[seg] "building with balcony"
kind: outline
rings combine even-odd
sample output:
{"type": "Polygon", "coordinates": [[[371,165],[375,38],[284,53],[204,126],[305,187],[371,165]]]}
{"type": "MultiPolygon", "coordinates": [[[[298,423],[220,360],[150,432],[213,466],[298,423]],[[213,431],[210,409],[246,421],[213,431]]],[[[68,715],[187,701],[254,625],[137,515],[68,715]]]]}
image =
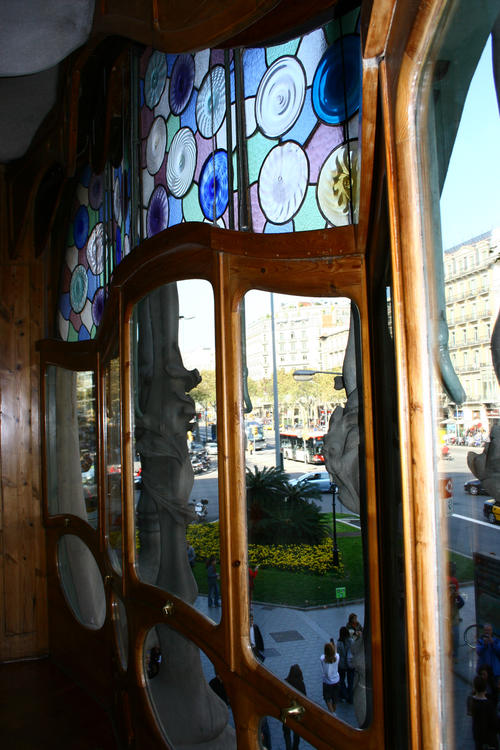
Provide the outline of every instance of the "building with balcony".
{"type": "Polygon", "coordinates": [[[500,416],[500,391],[493,367],[491,355],[491,335],[497,315],[500,300],[499,277],[500,273],[499,256],[500,229],[497,228],[445,251],[444,257],[446,304],[446,313],[449,331],[449,347],[451,360],[466,392],[466,402],[458,407],[444,398],[445,414],[456,423],[450,426],[450,431],[455,431],[455,424],[459,434],[473,428],[483,429],[488,433],[500,416]]]}

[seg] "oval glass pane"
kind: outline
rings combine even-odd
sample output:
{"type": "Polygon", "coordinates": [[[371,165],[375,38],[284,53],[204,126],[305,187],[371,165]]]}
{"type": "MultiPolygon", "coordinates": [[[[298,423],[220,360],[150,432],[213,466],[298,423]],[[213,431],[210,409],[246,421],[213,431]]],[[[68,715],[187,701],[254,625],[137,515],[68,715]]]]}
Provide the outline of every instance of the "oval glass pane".
{"type": "Polygon", "coordinates": [[[96,528],[98,520],[98,503],[96,455],[96,411],[95,376],[93,372],[76,372],[50,365],[45,371],[46,409],[47,496],[49,515],[70,514],[77,516],[96,528]]]}
{"type": "Polygon", "coordinates": [[[250,642],[256,659],[281,679],[287,679],[292,665],[297,666],[309,698],[354,727],[365,726],[369,719],[366,700],[365,661],[369,653],[369,639],[363,627],[366,591],[364,575],[363,540],[364,498],[360,492],[359,446],[362,440],[362,416],[358,408],[359,375],[356,371],[355,336],[356,319],[349,298],[308,298],[249,291],[245,298],[246,343],[245,352],[248,377],[245,387],[247,414],[245,422],[250,619],[250,642]]]}
{"type": "Polygon", "coordinates": [[[211,663],[195,644],[176,631],[161,623],[149,631],[144,642],[143,651],[144,674],[148,693],[158,724],[171,747],[188,745],[192,746],[209,741],[218,747],[236,748],[234,725],[229,708],[228,697],[221,679],[217,676],[211,663]]]}
{"type": "Polygon", "coordinates": [[[209,579],[207,562],[214,553],[218,560],[219,548],[218,460],[215,373],[214,304],[212,287],[207,281],[189,280],[164,285],[146,296],[135,306],[131,330],[132,340],[134,424],[134,480],[136,539],[136,563],[141,580],[160,586],[216,618],[219,599],[214,590],[219,584],[216,571],[213,578],[208,609],[209,579]]]}
{"type": "Polygon", "coordinates": [[[60,538],[57,549],[59,574],[65,599],[77,620],[82,624],[91,629],[100,629],[104,623],[106,612],[106,600],[104,587],[101,574],[96,561],[92,553],[85,543],[76,535],[66,534],[60,538]]]}

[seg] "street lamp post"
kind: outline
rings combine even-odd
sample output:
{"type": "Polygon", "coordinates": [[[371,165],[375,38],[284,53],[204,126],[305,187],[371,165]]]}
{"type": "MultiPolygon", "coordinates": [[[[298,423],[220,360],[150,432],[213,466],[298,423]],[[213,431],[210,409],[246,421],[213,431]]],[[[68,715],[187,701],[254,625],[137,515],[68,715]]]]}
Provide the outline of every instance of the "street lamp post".
{"type": "MultiPolygon", "coordinates": [[[[294,370],[293,375],[294,379],[299,382],[305,382],[311,380],[315,374],[325,374],[335,376],[335,389],[339,390],[343,388],[343,384],[342,373],[330,371],[326,371],[303,369],[305,370],[294,370]]],[[[332,494],[332,508],[333,530],[333,563],[335,567],[339,567],[339,553],[337,543],[336,516],[336,497],[339,490],[332,474],[330,475],[332,494]]]]}
{"type": "Polygon", "coordinates": [[[337,544],[336,521],[336,497],[338,490],[337,484],[333,481],[333,477],[330,473],[332,496],[332,503],[333,525],[333,563],[335,567],[339,567],[339,553],[337,544]]]}

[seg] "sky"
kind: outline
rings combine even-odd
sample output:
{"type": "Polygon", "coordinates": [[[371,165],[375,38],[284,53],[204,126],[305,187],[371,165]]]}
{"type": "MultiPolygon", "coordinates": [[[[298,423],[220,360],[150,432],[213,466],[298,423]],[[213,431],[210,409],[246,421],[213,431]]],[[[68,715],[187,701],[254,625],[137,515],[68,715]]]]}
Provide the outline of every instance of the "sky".
{"type": "Polygon", "coordinates": [[[485,47],[470,85],[451,158],[441,198],[441,216],[443,249],[448,249],[500,225],[500,120],[493,80],[490,37],[485,47]]]}

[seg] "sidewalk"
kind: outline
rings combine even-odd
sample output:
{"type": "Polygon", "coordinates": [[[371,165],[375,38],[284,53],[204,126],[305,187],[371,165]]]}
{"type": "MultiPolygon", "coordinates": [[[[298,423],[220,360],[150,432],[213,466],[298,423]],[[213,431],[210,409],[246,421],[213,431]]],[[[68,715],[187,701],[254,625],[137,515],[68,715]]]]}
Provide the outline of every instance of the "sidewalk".
{"type": "MultiPolygon", "coordinates": [[[[360,622],[364,623],[364,604],[359,602],[306,610],[254,602],[252,607],[255,621],[263,635],[265,650],[265,667],[282,680],[286,677],[291,665],[297,663],[301,667],[308,697],[326,710],[322,695],[322,685],[320,659],[325,644],[331,638],[337,641],[340,627],[346,624],[350,613],[355,611],[360,622]]],[[[464,643],[463,634],[466,627],[475,622],[474,586],[463,586],[460,591],[466,603],[461,611],[459,659],[453,666],[452,685],[455,714],[455,745],[448,750],[468,750],[472,745],[471,720],[466,713],[466,698],[470,692],[476,665],[475,651],[464,643]]],[[[352,704],[342,702],[337,705],[337,717],[354,727],[358,726],[352,704]]],[[[281,722],[269,718],[273,750],[284,748],[284,742],[281,722]]],[[[208,608],[206,596],[199,595],[195,604],[196,608],[216,622],[220,620],[221,609],[208,608]]],[[[213,678],[214,670],[208,659],[202,653],[202,659],[207,680],[213,678]]],[[[300,741],[301,750],[314,750],[304,739],[300,741]]]]}
{"type": "MultiPolygon", "coordinates": [[[[269,604],[253,603],[254,620],[261,630],[264,641],[265,668],[284,681],[292,664],[299,664],[303,673],[307,696],[327,710],[322,695],[322,681],[320,659],[325,643],[332,638],[337,641],[340,627],[347,624],[348,615],[355,611],[361,624],[364,619],[364,604],[353,604],[304,610],[269,604]]],[[[272,742],[272,750],[285,748],[281,722],[272,718],[268,718],[272,742]]],[[[358,727],[353,706],[345,702],[340,702],[337,706],[337,717],[354,727],[358,727]]],[[[208,608],[206,596],[199,596],[195,604],[196,608],[216,622],[220,621],[220,609],[208,608]]],[[[202,655],[205,674],[209,681],[213,677],[214,671],[208,659],[202,655]]],[[[315,750],[302,738],[300,745],[301,750],[315,750]]]]}

